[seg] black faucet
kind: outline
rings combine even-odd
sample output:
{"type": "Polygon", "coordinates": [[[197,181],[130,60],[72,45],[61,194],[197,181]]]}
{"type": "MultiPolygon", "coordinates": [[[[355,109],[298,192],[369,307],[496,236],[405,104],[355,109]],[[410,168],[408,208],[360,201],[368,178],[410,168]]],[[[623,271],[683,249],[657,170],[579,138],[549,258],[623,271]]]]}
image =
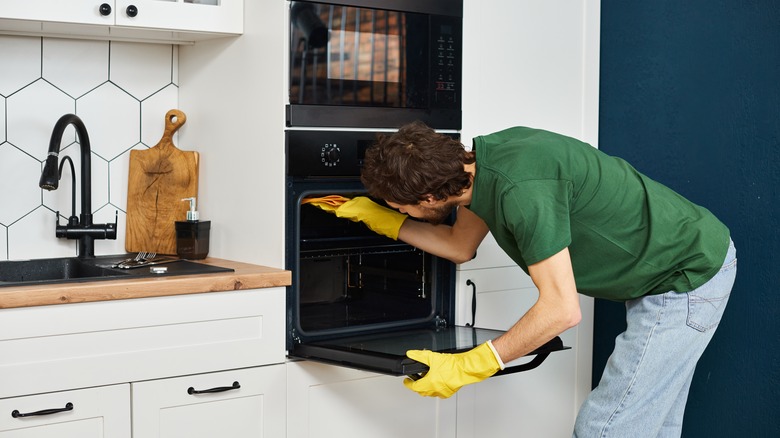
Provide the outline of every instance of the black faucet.
{"type": "MultiPolygon", "coordinates": [[[[48,153],[39,183],[40,187],[47,190],[56,190],[61,176],[62,166],[57,167],[61,140],[65,128],[69,125],[73,125],[76,130],[79,140],[81,160],[81,211],[79,219],[75,218],[75,214],[70,218],[67,225],[59,225],[59,211],[56,212],[57,221],[56,230],[56,238],[79,239],[78,252],[78,258],[94,258],[94,239],[116,239],[117,231],[117,223],[101,224],[93,224],[92,219],[91,194],[91,152],[88,134],[85,125],[79,117],[73,114],[66,114],[59,119],[55,125],[51,136],[48,153]]],[[[66,156],[63,161],[70,158],[66,156]]]]}

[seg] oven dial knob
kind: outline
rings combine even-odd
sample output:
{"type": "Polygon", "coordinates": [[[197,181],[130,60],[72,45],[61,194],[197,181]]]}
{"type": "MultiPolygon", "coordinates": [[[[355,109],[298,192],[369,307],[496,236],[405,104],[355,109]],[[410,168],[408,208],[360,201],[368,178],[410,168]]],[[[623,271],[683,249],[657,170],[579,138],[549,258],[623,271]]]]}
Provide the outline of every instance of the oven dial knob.
{"type": "Polygon", "coordinates": [[[340,159],[340,150],[337,144],[328,144],[323,147],[321,153],[321,158],[323,165],[327,167],[331,167],[335,166],[339,163],[340,159]]]}

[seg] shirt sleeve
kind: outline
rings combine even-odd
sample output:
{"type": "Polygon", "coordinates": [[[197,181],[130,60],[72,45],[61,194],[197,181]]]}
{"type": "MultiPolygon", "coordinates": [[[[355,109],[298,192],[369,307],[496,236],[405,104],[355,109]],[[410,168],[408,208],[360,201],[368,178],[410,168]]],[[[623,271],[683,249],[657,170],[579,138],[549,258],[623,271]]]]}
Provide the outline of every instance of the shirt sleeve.
{"type": "Polygon", "coordinates": [[[529,266],[545,259],[559,252],[571,244],[570,212],[572,197],[572,185],[571,181],[546,179],[525,181],[514,186],[503,195],[503,219],[508,229],[512,233],[524,261],[529,266]]]}

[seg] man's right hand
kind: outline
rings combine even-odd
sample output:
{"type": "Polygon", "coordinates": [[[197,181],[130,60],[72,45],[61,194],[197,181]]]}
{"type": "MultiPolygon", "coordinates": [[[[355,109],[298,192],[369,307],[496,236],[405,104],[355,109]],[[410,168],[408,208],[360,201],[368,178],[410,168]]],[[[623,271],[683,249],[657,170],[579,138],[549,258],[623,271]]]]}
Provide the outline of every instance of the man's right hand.
{"type": "Polygon", "coordinates": [[[327,197],[307,200],[306,202],[333,213],[338,217],[348,219],[355,222],[362,222],[373,231],[384,236],[397,240],[399,231],[402,225],[408,216],[378,204],[366,197],[361,196],[348,200],[342,198],[337,201],[338,205],[334,205],[334,198],[327,197]]]}

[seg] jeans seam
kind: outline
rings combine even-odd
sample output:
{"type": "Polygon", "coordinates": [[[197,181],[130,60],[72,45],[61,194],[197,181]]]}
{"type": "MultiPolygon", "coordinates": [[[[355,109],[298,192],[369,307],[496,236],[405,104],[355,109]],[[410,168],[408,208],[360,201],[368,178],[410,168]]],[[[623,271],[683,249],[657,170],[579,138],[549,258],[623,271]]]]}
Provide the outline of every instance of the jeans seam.
{"type": "Polygon", "coordinates": [[[611,415],[610,415],[601,431],[600,436],[602,438],[606,438],[607,429],[612,421],[621,410],[636,381],[638,374],[643,362],[656,328],[660,325],[661,319],[663,315],[663,311],[666,306],[667,296],[662,296],[663,302],[662,306],[657,315],[655,324],[654,324],[647,337],[643,346],[642,354],[634,369],[631,382],[627,386],[626,390],[617,406],[611,415]]]}

